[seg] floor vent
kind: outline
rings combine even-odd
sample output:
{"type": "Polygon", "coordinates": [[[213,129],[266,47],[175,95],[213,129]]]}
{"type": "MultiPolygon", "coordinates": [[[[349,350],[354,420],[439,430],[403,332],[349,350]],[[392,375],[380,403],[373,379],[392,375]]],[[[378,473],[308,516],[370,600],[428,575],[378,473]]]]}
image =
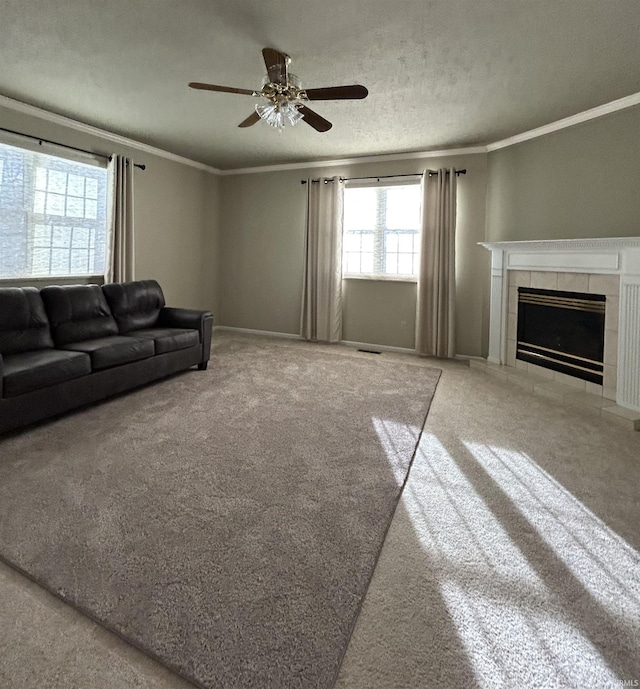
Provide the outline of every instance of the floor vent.
{"type": "Polygon", "coordinates": [[[373,350],[365,349],[359,349],[356,351],[372,354],[382,354],[380,353],[382,352],[373,350]]]}

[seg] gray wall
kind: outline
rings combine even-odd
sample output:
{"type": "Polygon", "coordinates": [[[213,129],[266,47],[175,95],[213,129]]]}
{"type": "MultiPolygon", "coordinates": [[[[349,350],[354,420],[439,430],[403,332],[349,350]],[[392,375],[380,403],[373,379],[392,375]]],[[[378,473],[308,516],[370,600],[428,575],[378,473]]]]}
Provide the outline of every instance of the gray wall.
{"type": "Polygon", "coordinates": [[[487,241],[497,241],[533,239],[632,236],[640,236],[640,105],[490,153],[488,170],[487,221],[487,241]]]}
{"type": "MultiPolygon", "coordinates": [[[[102,153],[124,153],[147,165],[146,171],[136,171],[136,276],[156,278],[162,283],[168,303],[213,310],[218,324],[284,333],[298,333],[303,262],[306,189],[299,181],[308,177],[340,175],[346,177],[404,174],[445,167],[467,168],[467,175],[459,177],[459,197],[457,239],[457,309],[458,353],[475,356],[486,355],[488,325],[489,253],[476,245],[482,241],[640,235],[640,105],[491,153],[437,158],[414,159],[251,174],[219,176],[162,157],[116,145],[104,139],[0,106],[0,126],[102,153]]],[[[344,284],[344,340],[413,348],[415,319],[415,283],[347,279],[344,284]]]]}
{"type": "MultiPolygon", "coordinates": [[[[83,133],[68,127],[0,106],[0,126],[26,134],[89,150],[101,154],[121,153],[131,156],[134,161],[146,165],[146,171],[135,170],[135,266],[137,279],[154,278],[161,282],[168,305],[209,309],[216,313],[218,301],[216,274],[217,252],[217,237],[219,229],[219,178],[203,170],[158,156],[115,144],[101,137],[83,133]]],[[[46,281],[17,282],[2,281],[2,285],[15,284],[41,284],[46,281]]],[[[52,278],[58,285],[63,281],[52,278]]]]}
{"type": "MultiPolygon", "coordinates": [[[[307,177],[340,175],[347,177],[404,174],[451,166],[468,169],[467,175],[459,177],[459,198],[457,244],[457,305],[458,353],[481,356],[486,337],[483,331],[484,316],[487,312],[489,255],[476,244],[484,239],[486,184],[486,154],[477,154],[442,158],[413,159],[332,167],[223,176],[221,183],[222,190],[220,291],[223,296],[220,305],[220,321],[223,325],[295,334],[299,332],[300,304],[303,272],[306,189],[300,182],[307,177]]],[[[414,349],[416,284],[387,281],[344,280],[343,336],[346,340],[414,349]]]]}

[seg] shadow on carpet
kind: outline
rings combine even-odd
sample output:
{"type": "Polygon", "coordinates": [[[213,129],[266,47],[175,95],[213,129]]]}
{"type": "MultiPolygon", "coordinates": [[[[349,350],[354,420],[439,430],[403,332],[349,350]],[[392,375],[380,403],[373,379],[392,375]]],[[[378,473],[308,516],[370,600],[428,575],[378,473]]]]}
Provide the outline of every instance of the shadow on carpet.
{"type": "Polygon", "coordinates": [[[207,372],[192,371],[0,441],[0,557],[45,587],[191,681],[209,689],[332,687],[414,453],[440,373],[433,368],[332,353],[313,345],[237,340],[220,344],[207,372]]]}

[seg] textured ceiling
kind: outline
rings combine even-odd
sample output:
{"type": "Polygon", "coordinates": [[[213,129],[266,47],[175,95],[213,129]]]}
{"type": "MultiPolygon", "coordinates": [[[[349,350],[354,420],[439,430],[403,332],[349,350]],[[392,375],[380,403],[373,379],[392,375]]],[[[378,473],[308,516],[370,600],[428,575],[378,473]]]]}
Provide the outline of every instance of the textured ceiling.
{"type": "Polygon", "coordinates": [[[401,152],[433,150],[491,143],[640,91],[640,2],[631,0],[289,0],[0,0],[0,94],[222,169],[401,152]],[[252,89],[259,87],[264,70],[260,49],[269,46],[290,54],[293,70],[308,88],[353,83],[365,84],[371,94],[363,101],[316,102],[312,108],[335,124],[328,133],[318,133],[304,123],[280,133],[261,122],[246,130],[236,125],[250,114],[255,103],[252,97],[190,90],[188,81],[201,81],[252,89]]]}

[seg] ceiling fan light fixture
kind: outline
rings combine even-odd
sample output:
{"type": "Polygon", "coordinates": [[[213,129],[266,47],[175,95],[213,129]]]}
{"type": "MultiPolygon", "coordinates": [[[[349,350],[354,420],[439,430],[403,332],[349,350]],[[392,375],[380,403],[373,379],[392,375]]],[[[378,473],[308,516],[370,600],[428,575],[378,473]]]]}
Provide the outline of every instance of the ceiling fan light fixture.
{"type": "Polygon", "coordinates": [[[297,109],[300,103],[289,101],[279,101],[262,104],[256,104],[255,110],[259,117],[271,126],[282,132],[287,122],[294,127],[303,117],[302,113],[297,109]]]}

